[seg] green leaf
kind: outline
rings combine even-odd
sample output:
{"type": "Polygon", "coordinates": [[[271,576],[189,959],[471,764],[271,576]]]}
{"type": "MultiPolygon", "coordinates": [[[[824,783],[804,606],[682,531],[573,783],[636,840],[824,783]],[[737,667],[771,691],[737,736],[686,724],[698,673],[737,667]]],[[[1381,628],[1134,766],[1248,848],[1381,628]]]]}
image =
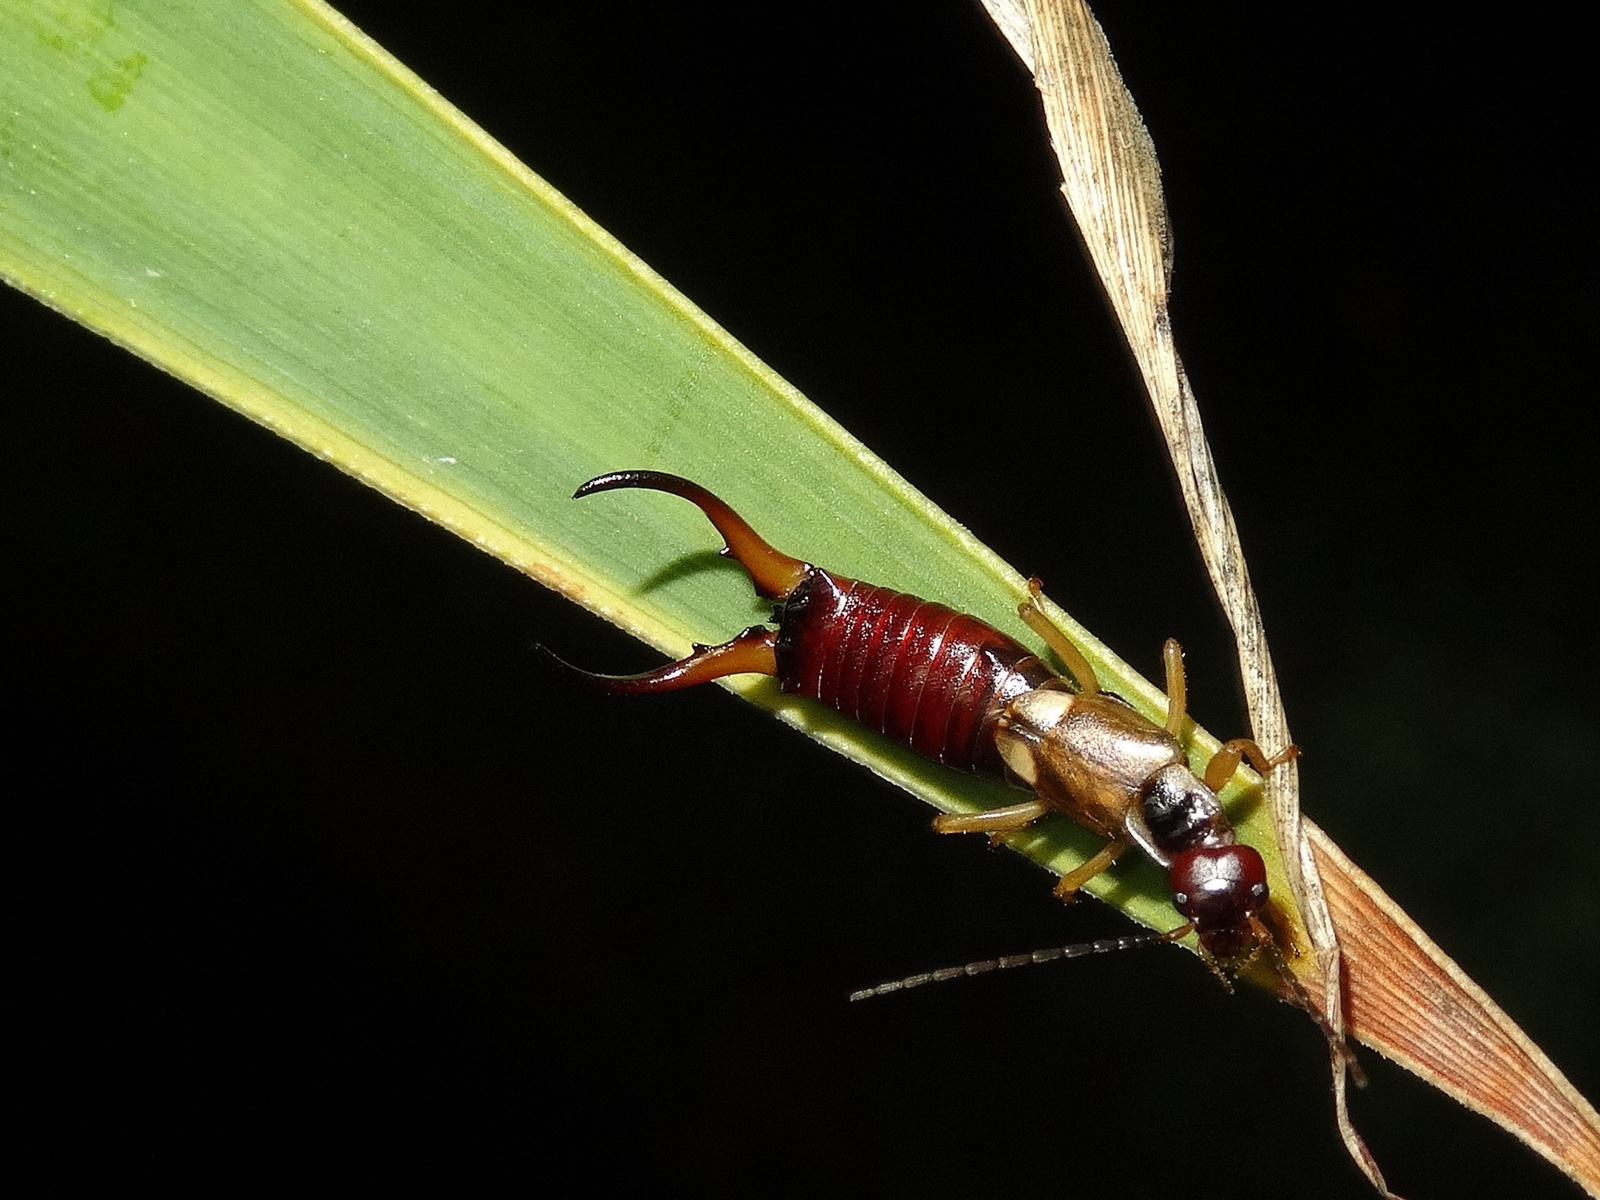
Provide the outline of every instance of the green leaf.
{"type": "MultiPolygon", "coordinates": [[[[707,557],[718,541],[698,513],[668,496],[634,494],[571,502],[574,484],[605,470],[643,466],[679,472],[713,486],[779,547],[843,573],[938,599],[1028,638],[1014,612],[1024,581],[628,252],[380,48],[323,5],[232,3],[205,5],[11,5],[0,10],[6,70],[0,81],[0,271],[12,283],[672,654],[725,637],[764,615],[740,572],[707,557]]],[[[761,680],[736,683],[743,695],[944,810],[992,806],[1012,793],[939,768],[761,680]]],[[[1165,928],[1174,917],[1152,868],[1101,879],[1094,886],[1143,922],[1165,928]]],[[[1060,819],[1013,843],[1059,873],[1096,848],[1092,836],[1060,819]]],[[[1159,693],[1079,632],[1103,683],[1154,715],[1163,711],[1159,693]]],[[[1274,858],[1265,817],[1247,802],[1246,837],[1274,858]]],[[[1200,735],[1194,753],[1204,759],[1214,744],[1200,735]]]]}

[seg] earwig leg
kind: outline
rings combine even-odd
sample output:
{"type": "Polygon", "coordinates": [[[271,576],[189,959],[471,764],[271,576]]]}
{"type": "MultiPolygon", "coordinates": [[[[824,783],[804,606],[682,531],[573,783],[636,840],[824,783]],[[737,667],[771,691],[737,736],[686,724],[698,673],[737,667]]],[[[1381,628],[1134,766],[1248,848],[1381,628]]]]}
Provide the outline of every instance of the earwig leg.
{"type": "Polygon", "coordinates": [[[1300,753],[1299,748],[1292,744],[1275,756],[1269,758],[1252,739],[1236,738],[1223,744],[1207,765],[1204,781],[1213,792],[1220,792],[1230,779],[1240,764],[1241,758],[1247,759],[1258,772],[1264,775],[1273,769],[1296,759],[1300,753]]]}
{"type": "Polygon", "coordinates": [[[775,550],[721,499],[703,487],[676,475],[650,470],[629,470],[608,473],[592,479],[580,486],[574,494],[575,499],[610,490],[634,488],[662,491],[687,499],[702,510],[725,540],[724,555],[739,563],[750,575],[759,594],[767,599],[786,599],[806,577],[811,568],[806,563],[775,550]]]}
{"type": "Polygon", "coordinates": [[[976,813],[954,814],[941,814],[934,819],[933,827],[936,832],[945,834],[977,832],[1000,836],[1019,831],[1045,815],[1051,810],[1041,800],[1034,800],[976,813]]]}
{"type": "Polygon", "coordinates": [[[1174,638],[1168,638],[1163,647],[1163,660],[1165,671],[1168,711],[1165,728],[1175,738],[1180,736],[1186,720],[1186,679],[1181,646],[1174,638]]]}
{"type": "Polygon", "coordinates": [[[573,666],[544,648],[539,647],[551,660],[589,686],[609,693],[634,695],[668,691],[689,687],[734,674],[776,674],[776,632],[758,626],[747,629],[726,643],[709,647],[697,645],[690,656],[647,672],[624,676],[599,675],[573,666]]]}
{"type": "Polygon", "coordinates": [[[1300,958],[1309,952],[1309,947],[1304,943],[1295,926],[1288,918],[1276,899],[1270,899],[1259,911],[1258,917],[1269,932],[1272,944],[1280,948],[1280,953],[1286,951],[1285,957],[1300,958]]]}
{"type": "Polygon", "coordinates": [[[1315,1002],[1290,968],[1275,940],[1267,943],[1269,957],[1280,980],[1295,1001],[1312,1019],[1324,1036],[1331,1053],[1342,1059],[1357,1087],[1367,1087],[1367,1078],[1347,1040],[1333,1027],[1319,1004],[1315,1002]]]}
{"type": "Polygon", "coordinates": [[[1081,695],[1093,695],[1099,691],[1098,682],[1090,665],[1078,649],[1044,611],[1038,602],[1042,593],[1042,583],[1036,576],[1028,580],[1030,598],[1018,607],[1018,614],[1025,624],[1043,639],[1062,661],[1078,685],[1081,695]]]}
{"type": "Polygon", "coordinates": [[[1128,842],[1115,840],[1108,843],[1093,856],[1061,877],[1055,887],[1054,894],[1065,903],[1075,903],[1077,892],[1093,878],[1111,866],[1128,846],[1128,842]]]}

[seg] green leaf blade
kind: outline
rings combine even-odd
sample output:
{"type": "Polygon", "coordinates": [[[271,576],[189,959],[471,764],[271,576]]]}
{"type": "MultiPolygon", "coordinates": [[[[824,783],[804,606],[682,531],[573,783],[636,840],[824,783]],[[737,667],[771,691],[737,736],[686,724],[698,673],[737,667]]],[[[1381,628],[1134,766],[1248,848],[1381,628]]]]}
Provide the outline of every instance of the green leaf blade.
{"type": "MultiPolygon", "coordinates": [[[[1022,580],[633,256],[386,54],[323,5],[236,2],[216,5],[9,7],[2,11],[0,271],[11,282],[666,650],[724,638],[763,615],[742,576],[705,558],[718,542],[698,513],[673,498],[639,495],[570,501],[573,486],[601,470],[648,466],[688,474],[719,491],[778,546],[833,570],[941,600],[1028,638],[1014,614],[1022,580]]],[[[998,785],[950,773],[833,715],[779,696],[769,681],[740,681],[738,691],[946,810],[990,806],[1008,793],[998,785]]],[[[1147,923],[1165,927],[1174,917],[1152,868],[1097,881],[1095,888],[1147,923]]],[[[1096,848],[1087,832],[1057,820],[1017,841],[1024,852],[1062,871],[1096,848]]],[[[1154,713],[1161,699],[1109,653],[1088,648],[1105,684],[1154,713]]],[[[1252,812],[1246,837],[1265,848],[1272,837],[1252,812]]]]}

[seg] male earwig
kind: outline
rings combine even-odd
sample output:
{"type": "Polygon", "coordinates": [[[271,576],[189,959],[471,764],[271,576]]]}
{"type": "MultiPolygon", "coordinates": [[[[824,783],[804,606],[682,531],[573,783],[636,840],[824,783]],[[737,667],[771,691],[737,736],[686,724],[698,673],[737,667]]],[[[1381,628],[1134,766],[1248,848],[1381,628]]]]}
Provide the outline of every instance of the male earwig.
{"type": "Polygon", "coordinates": [[[1269,758],[1248,738],[1228,742],[1211,758],[1202,781],[1191,773],[1178,737],[1186,720],[1182,653],[1174,640],[1164,646],[1168,703],[1166,725],[1155,725],[1114,695],[1100,691],[1091,667],[1040,607],[1037,579],[1018,613],[1061,658],[1073,678],[1070,683],[1018,642],[988,624],[939,604],[832,574],[773,549],[723,501],[698,484],[670,474],[639,469],[604,474],[580,486],[574,498],[622,488],[652,489],[680,496],[699,506],[726,541],[722,552],[745,568],[761,596],[777,601],[775,630],[755,625],[719,646],[698,646],[687,658],[632,676],[601,676],[570,668],[607,692],[637,694],[674,690],[742,672],[775,676],[784,692],[808,696],[940,763],[1030,789],[1032,799],[986,812],[938,816],[933,825],[941,833],[982,832],[999,839],[1057,811],[1108,839],[1102,850],[1059,880],[1055,894],[1067,901],[1134,843],[1167,869],[1174,906],[1186,921],[1168,933],[1123,942],[1173,941],[1196,931],[1205,957],[1225,983],[1275,940],[1260,915],[1269,903],[1265,866],[1257,850],[1239,843],[1216,795],[1244,758],[1263,773],[1297,756],[1294,745],[1269,758]]]}

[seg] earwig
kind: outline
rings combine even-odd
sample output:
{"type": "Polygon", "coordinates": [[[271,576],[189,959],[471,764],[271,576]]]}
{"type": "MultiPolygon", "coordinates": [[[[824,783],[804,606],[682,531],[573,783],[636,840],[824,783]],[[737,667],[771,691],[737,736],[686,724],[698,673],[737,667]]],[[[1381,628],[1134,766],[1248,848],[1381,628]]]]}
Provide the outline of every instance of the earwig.
{"type": "MultiPolygon", "coordinates": [[[[941,764],[1006,782],[1033,793],[1026,801],[981,813],[940,815],[933,824],[940,833],[982,832],[1000,840],[1051,813],[1061,813],[1107,839],[1103,849],[1060,879],[1055,894],[1067,901],[1134,844],[1167,870],[1173,904],[1184,922],[1169,932],[1118,941],[1127,945],[1174,941],[1195,931],[1204,957],[1225,984],[1269,947],[1283,976],[1298,991],[1262,915],[1270,904],[1264,861],[1254,848],[1240,844],[1216,796],[1244,758],[1263,773],[1298,756],[1294,745],[1270,757],[1248,738],[1228,742],[1212,757],[1201,779],[1191,773],[1179,737],[1186,720],[1182,651],[1172,639],[1164,645],[1168,706],[1165,726],[1153,723],[1116,696],[1102,691],[1086,659],[1042,610],[1037,579],[1018,614],[1066,664],[1070,681],[1017,641],[987,623],[940,604],[833,574],[775,550],[720,498],[689,480],[654,470],[606,473],[581,485],[574,498],[625,488],[655,489],[685,498],[702,510],[726,542],[722,552],[747,570],[759,595],[776,602],[773,629],[753,625],[722,645],[699,646],[684,659],[629,677],[596,675],[562,663],[591,684],[611,693],[651,695],[745,672],[775,676],[782,691],[814,699],[941,764]]],[[[982,963],[933,974],[952,977],[992,969],[982,963]]],[[[1108,941],[1052,957],[1123,948],[1108,941]]],[[[858,994],[878,994],[914,984],[903,981],[858,994]]],[[[1015,966],[1033,956],[1017,956],[994,966],[1015,966]]]]}

